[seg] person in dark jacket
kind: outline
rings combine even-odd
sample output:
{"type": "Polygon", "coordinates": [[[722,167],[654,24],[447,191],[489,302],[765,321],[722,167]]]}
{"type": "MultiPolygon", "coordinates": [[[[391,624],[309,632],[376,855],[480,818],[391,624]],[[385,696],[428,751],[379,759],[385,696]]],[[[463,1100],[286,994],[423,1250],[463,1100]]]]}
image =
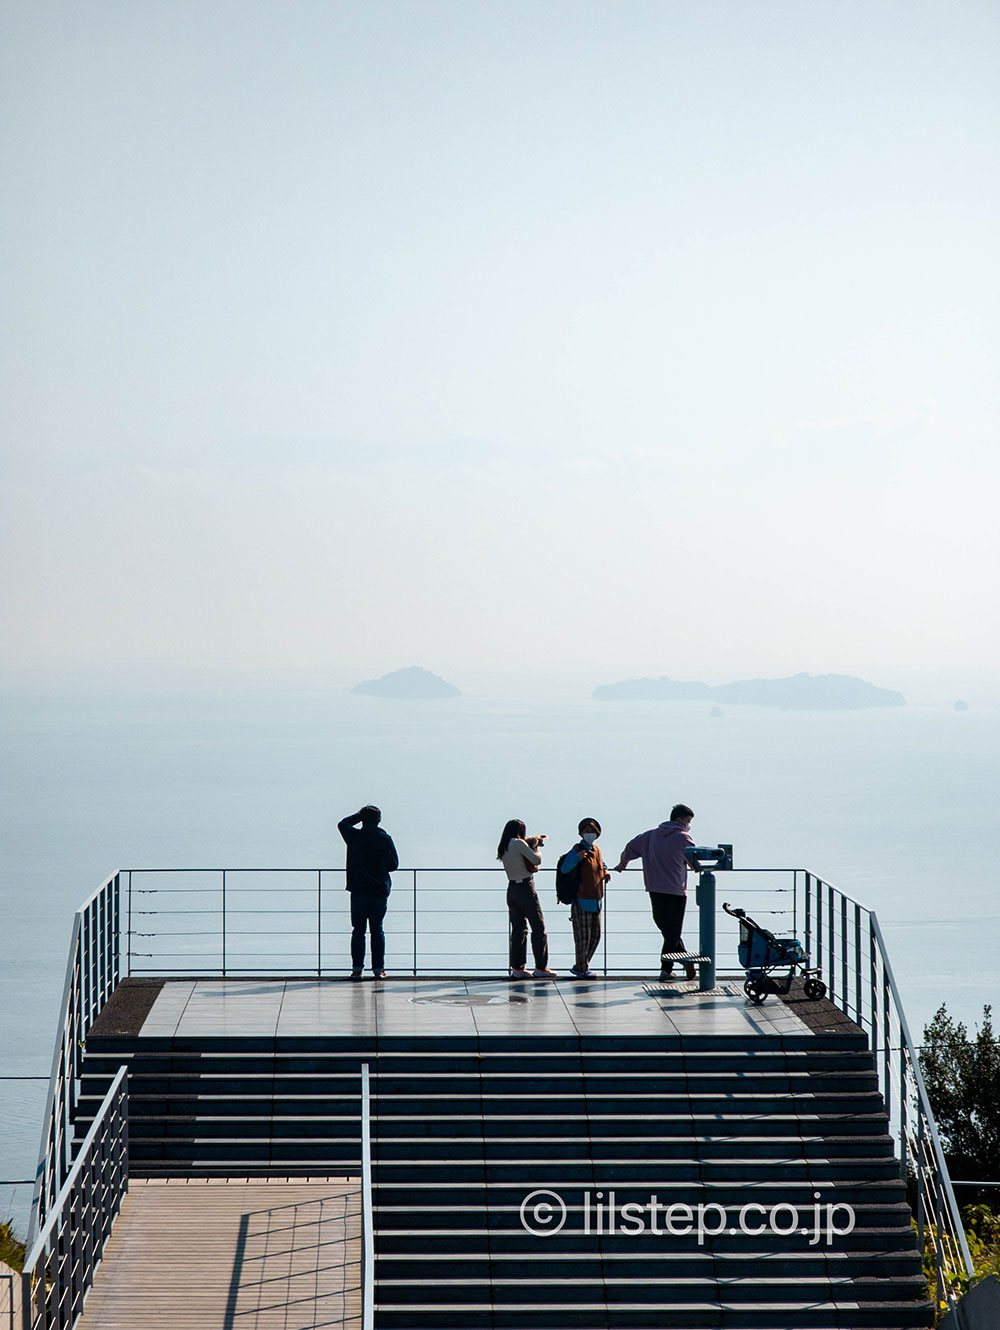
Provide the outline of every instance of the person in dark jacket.
{"type": "Polygon", "coordinates": [[[352,979],[362,978],[366,946],[366,933],[370,931],[372,972],[375,978],[384,978],[385,944],[383,922],[391,889],[391,872],[398,868],[398,857],[392,838],[380,827],[381,811],[373,805],[368,805],[338,822],[338,829],[347,845],[346,862],[346,889],[351,895],[351,914],[352,932],[351,943],[352,979]]]}
{"type": "MultiPolygon", "coordinates": [[[[695,845],[688,829],[695,813],[686,805],[678,804],[671,809],[670,820],[635,837],[627,843],[614,870],[621,873],[629,861],[641,857],[645,888],[649,896],[653,919],[662,936],[660,978],[664,980],[672,977],[673,962],[667,959],[668,954],[685,951],[681,937],[686,901],[688,864],[683,853],[685,847],[695,845]]],[[[694,963],[686,963],[686,979],[695,979],[694,963]]]]}

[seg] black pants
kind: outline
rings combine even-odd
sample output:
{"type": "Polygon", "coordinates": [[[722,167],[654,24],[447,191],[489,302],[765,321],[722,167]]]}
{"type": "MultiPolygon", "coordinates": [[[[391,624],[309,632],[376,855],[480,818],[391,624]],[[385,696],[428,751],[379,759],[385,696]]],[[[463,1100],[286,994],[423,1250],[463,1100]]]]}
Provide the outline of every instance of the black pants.
{"type": "Polygon", "coordinates": [[[524,969],[526,958],[528,929],[530,924],[535,969],[546,969],[548,964],[548,945],[543,914],[532,880],[528,879],[520,882],[508,882],[507,901],[510,927],[509,948],[509,963],[511,969],[524,969]]]}
{"type": "Polygon", "coordinates": [[[649,892],[653,919],[662,936],[661,959],[661,973],[670,974],[673,964],[663,959],[666,954],[685,951],[681,935],[686,905],[686,895],[677,895],[658,892],[649,892]]]}
{"type": "Polygon", "coordinates": [[[387,908],[387,898],[354,891],[351,895],[351,920],[352,926],[351,949],[352,968],[359,972],[364,966],[366,943],[366,932],[370,930],[371,935],[372,969],[376,974],[384,970],[385,942],[383,923],[387,908]]]}

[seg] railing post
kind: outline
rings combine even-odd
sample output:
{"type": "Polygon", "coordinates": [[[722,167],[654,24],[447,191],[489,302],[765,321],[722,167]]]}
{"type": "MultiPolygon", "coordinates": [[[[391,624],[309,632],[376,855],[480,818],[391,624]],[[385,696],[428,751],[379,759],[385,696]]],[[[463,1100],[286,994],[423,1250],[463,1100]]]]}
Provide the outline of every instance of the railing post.
{"type": "Polygon", "coordinates": [[[877,964],[877,944],[874,932],[870,927],[869,942],[869,992],[871,1016],[871,1032],[872,1036],[871,1049],[876,1069],[878,1075],[878,1063],[877,1059],[879,1035],[878,1001],[877,964]]]}
{"type": "Polygon", "coordinates": [[[834,889],[827,883],[827,911],[828,917],[827,921],[828,939],[828,980],[829,998],[833,1001],[835,993],[835,977],[836,973],[835,954],[836,947],[835,928],[835,912],[834,889]]]}
{"type": "Polygon", "coordinates": [[[132,927],[132,870],[128,870],[127,875],[127,916],[126,973],[130,975],[131,971],[132,950],[131,949],[132,927]]]}
{"type": "Polygon", "coordinates": [[[823,881],[817,877],[816,882],[816,962],[822,971],[823,968],[823,881]]]}
{"type": "Polygon", "coordinates": [[[221,944],[221,959],[222,977],[226,978],[227,962],[226,929],[227,925],[227,893],[226,870],[222,869],[221,896],[222,933],[221,944]]]}
{"type": "MultiPolygon", "coordinates": [[[[891,1060],[892,1047],[891,1028],[890,989],[884,963],[882,970],[882,1007],[883,1029],[883,1051],[886,1111],[890,1118],[890,1131],[891,1129],[891,1060]]],[[[901,1148],[903,1143],[901,1136],[900,1140],[901,1148]]]]}
{"type": "MultiPolygon", "coordinates": [[[[812,935],[811,899],[812,893],[811,887],[812,875],[807,870],[804,875],[805,899],[804,907],[805,917],[805,949],[808,956],[812,959],[811,939],[812,935]]],[[[818,962],[821,964],[821,957],[818,962]]]]}
{"type": "Polygon", "coordinates": [[[120,980],[121,950],[120,942],[121,926],[121,892],[120,873],[116,873],[114,877],[113,902],[112,967],[112,990],[117,987],[120,980]]]}
{"type": "Polygon", "coordinates": [[[317,868],[317,977],[321,977],[322,973],[322,870],[317,868]]]}
{"type": "Polygon", "coordinates": [[[856,994],[855,1011],[858,1025],[862,1026],[863,1012],[862,994],[863,990],[862,969],[861,927],[860,906],[856,901],[854,907],[855,976],[856,994]]]}
{"type": "Polygon", "coordinates": [[[418,877],[417,870],[413,868],[412,873],[412,973],[415,978],[417,974],[417,919],[418,915],[417,906],[417,883],[418,877]]]}
{"type": "Polygon", "coordinates": [[[608,895],[606,891],[604,897],[600,903],[603,916],[601,920],[601,933],[603,965],[603,974],[606,980],[608,972],[607,954],[608,936],[608,919],[607,915],[608,895]]]}
{"type": "Polygon", "coordinates": [[[373,1199],[371,1160],[371,1110],[369,1065],[365,1063],[361,1065],[362,1119],[361,1162],[362,1184],[362,1330],[374,1330],[374,1244],[373,1199]]]}
{"type": "Polygon", "coordinates": [[[925,1203],[924,1164],[924,1120],[922,1112],[918,1112],[916,1184],[917,1188],[916,1207],[916,1220],[919,1246],[922,1261],[925,1247],[924,1226],[925,1203]]]}
{"type": "Polygon", "coordinates": [[[841,936],[840,940],[841,952],[841,990],[844,1010],[846,1015],[849,1003],[848,964],[847,920],[848,914],[846,896],[841,895],[840,901],[841,905],[841,936]]]}
{"type": "Polygon", "coordinates": [[[946,1289],[943,1266],[943,1227],[940,1184],[935,1189],[934,1195],[935,1205],[935,1255],[937,1307],[946,1301],[945,1293],[946,1289]]]}

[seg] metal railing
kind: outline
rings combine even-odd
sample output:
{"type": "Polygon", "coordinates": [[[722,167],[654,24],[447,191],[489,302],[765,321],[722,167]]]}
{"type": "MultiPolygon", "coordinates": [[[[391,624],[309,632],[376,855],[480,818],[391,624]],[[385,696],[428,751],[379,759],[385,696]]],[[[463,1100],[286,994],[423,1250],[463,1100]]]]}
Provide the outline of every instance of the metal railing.
{"type": "Polygon", "coordinates": [[[937,1303],[950,1302],[962,1280],[972,1276],[974,1268],[956,1199],[926,1091],[917,1048],[912,1040],[882,933],[876,914],[811,872],[804,873],[803,914],[804,945],[814,964],[820,964],[828,989],[827,997],[868,1034],[881,1092],[903,1164],[914,1189],[917,1231],[922,1251],[928,1240],[933,1250],[937,1303]]]}
{"type": "Polygon", "coordinates": [[[374,1216],[371,1153],[371,1107],[369,1065],[365,1062],[361,1069],[361,1088],[362,1092],[361,1113],[362,1245],[361,1275],[362,1279],[362,1330],[374,1330],[374,1271],[375,1261],[374,1238],[374,1216]]]}
{"type": "MultiPolygon", "coordinates": [[[[252,869],[122,870],[108,878],[75,916],[28,1240],[42,1227],[68,1174],[83,1036],[118,983],[120,966],[127,975],[322,975],[348,968],[350,921],[343,869],[252,869]]],[[[801,936],[812,965],[820,965],[830,999],[868,1034],[893,1132],[914,1186],[918,1232],[933,1246],[939,1301],[973,1268],[956,1201],[879,923],[875,914],[807,869],[735,869],[726,876],[752,879],[756,885],[733,887],[758,921],[778,934],[801,936]]],[[[385,927],[392,969],[427,975],[493,975],[506,972],[507,917],[501,868],[398,870],[385,927]]],[[[636,877],[614,878],[605,900],[600,970],[609,975],[650,971],[659,951],[643,890],[636,877]]],[[[569,948],[569,930],[553,929],[555,894],[542,869],[540,891],[548,900],[550,942],[569,948]]],[[[736,957],[737,927],[724,915],[719,918],[718,954],[736,957]]]]}
{"type": "Polygon", "coordinates": [[[76,1114],[79,1072],[84,1036],[119,982],[120,900],[120,876],[114,873],[99,887],[74,916],[60,1015],[52,1066],[27,1239],[29,1246],[40,1230],[70,1170],[73,1124],[76,1114]]]}
{"type": "MultiPolygon", "coordinates": [[[[342,972],[350,966],[350,912],[344,869],[197,868],[181,870],[121,869],[124,921],[123,964],[131,975],[322,975],[342,972]]],[[[397,870],[385,920],[388,965],[391,972],[430,975],[506,974],[508,925],[504,870],[498,868],[408,868],[397,870]]],[[[659,937],[653,925],[638,868],[613,877],[603,902],[601,947],[593,967],[605,975],[648,973],[659,955],[659,937]]],[[[803,881],[803,869],[734,869],[743,879],[740,890],[764,925],[778,931],[793,928],[803,881]]],[[[556,964],[572,963],[571,930],[556,923],[569,909],[556,903],[553,869],[540,869],[534,875],[549,924],[549,944],[556,964]]],[[[733,920],[720,916],[718,941],[735,960],[737,929],[733,920]]],[[[687,921],[688,930],[698,930],[692,904],[687,921]]]]}
{"type": "Polygon", "coordinates": [[[128,1184],[127,1069],[121,1066],[109,1088],[73,1164],[48,1211],[47,1217],[25,1258],[21,1281],[23,1330],[71,1330],[79,1316],[128,1184]]]}

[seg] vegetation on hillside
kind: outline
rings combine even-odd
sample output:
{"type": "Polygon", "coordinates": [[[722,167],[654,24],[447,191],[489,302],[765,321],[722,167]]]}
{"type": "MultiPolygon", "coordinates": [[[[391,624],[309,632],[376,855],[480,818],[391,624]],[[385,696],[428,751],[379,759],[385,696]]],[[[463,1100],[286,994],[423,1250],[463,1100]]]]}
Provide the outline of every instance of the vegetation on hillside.
{"type": "Polygon", "coordinates": [[[0,1260],[18,1272],[22,1270],[26,1253],[25,1245],[17,1236],[12,1220],[0,1221],[0,1260]]]}
{"type": "MultiPolygon", "coordinates": [[[[920,1062],[931,1107],[941,1138],[952,1179],[1000,1182],[1000,1055],[1000,1037],[993,1031],[991,1006],[984,1006],[983,1023],[971,1040],[965,1025],[953,1019],[943,1004],[925,1030],[920,1062]]],[[[962,1187],[960,1202],[990,1205],[1000,1201],[996,1188],[979,1191],[962,1187]]]]}
{"type": "MultiPolygon", "coordinates": [[[[951,1178],[1000,1183],[1000,1053],[1000,1038],[993,1029],[991,1006],[985,1005],[982,1024],[971,1039],[964,1024],[952,1018],[943,1004],[925,1030],[920,1062],[931,1107],[937,1125],[951,1178]]],[[[962,1207],[962,1220],[975,1270],[972,1278],[952,1282],[952,1292],[963,1293],[971,1284],[991,1274],[1000,1275],[1000,1188],[960,1188],[956,1197],[962,1207]]],[[[924,1268],[931,1291],[936,1286],[932,1234],[928,1224],[924,1268]]]]}

